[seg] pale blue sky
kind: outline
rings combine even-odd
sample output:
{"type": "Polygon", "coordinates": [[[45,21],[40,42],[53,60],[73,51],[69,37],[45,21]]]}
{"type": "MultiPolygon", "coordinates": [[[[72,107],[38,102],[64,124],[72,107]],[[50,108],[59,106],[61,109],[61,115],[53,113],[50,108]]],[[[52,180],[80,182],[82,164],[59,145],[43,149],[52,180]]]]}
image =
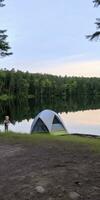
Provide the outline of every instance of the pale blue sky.
{"type": "Polygon", "coordinates": [[[65,75],[65,74],[70,75],[96,76],[100,76],[100,59],[99,55],[100,49],[100,42],[90,42],[86,40],[85,35],[89,34],[95,31],[95,27],[94,23],[96,18],[100,16],[99,13],[99,8],[94,8],[93,5],[92,0],[78,0],[74,1],[60,0],[32,0],[28,1],[22,0],[5,0],[6,6],[0,10],[1,13],[0,18],[0,29],[8,29],[9,41],[13,51],[13,55],[0,60],[0,67],[5,67],[9,69],[13,68],[25,71],[38,72],[65,75]]]}

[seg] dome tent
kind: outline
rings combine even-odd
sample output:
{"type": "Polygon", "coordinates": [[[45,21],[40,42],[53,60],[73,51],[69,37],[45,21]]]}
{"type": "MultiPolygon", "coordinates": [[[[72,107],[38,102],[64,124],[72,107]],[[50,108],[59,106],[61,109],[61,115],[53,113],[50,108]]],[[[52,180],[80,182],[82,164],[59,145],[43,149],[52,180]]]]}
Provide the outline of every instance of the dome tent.
{"type": "Polygon", "coordinates": [[[67,130],[60,116],[55,112],[51,110],[45,110],[41,112],[35,117],[35,118],[32,124],[31,129],[31,133],[36,132],[42,132],[49,133],[54,132],[63,131],[67,132],[67,130]]]}

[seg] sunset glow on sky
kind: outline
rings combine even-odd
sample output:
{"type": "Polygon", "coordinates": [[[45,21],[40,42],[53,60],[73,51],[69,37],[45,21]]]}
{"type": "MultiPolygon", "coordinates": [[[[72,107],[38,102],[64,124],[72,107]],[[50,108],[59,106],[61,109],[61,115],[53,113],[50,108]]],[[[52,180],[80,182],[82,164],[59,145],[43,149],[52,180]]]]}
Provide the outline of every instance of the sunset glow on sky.
{"type": "Polygon", "coordinates": [[[78,76],[93,76],[100,77],[100,42],[95,41],[91,42],[86,39],[86,35],[93,33],[96,29],[95,24],[95,19],[99,17],[99,7],[95,9],[91,0],[87,0],[83,1],[79,0],[74,1],[58,0],[33,0],[27,1],[21,0],[5,0],[6,5],[4,8],[0,8],[1,15],[0,20],[1,29],[8,29],[8,40],[12,48],[13,54],[12,56],[0,59],[0,68],[4,68],[11,69],[13,68],[34,73],[46,73],[59,75],[78,76]]]}

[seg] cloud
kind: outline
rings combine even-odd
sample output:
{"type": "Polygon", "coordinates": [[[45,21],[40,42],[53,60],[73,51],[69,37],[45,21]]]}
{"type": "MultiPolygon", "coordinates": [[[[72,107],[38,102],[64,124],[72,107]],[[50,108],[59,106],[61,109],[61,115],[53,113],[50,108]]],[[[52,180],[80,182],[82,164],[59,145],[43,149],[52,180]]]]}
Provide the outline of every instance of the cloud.
{"type": "Polygon", "coordinates": [[[95,77],[100,77],[100,60],[85,60],[84,57],[86,55],[82,54],[77,54],[66,57],[62,57],[58,59],[48,59],[42,60],[44,59],[38,60],[21,60],[11,59],[11,57],[3,59],[1,59],[1,65],[0,67],[9,69],[13,68],[22,70],[23,71],[28,71],[34,73],[46,73],[56,75],[60,75],[65,76],[63,75],[72,76],[76,76],[95,77]]]}
{"type": "Polygon", "coordinates": [[[53,60],[49,62],[50,61],[47,61],[37,62],[33,64],[31,63],[30,68],[29,66],[29,71],[34,72],[32,73],[36,72],[43,73],[47,73],[55,75],[60,75],[65,76],[63,75],[72,76],[77,76],[94,77],[100,77],[100,60],[86,61],[79,61],[77,62],[73,60],[71,63],[71,61],[66,59],[64,60],[65,59],[61,59],[59,60],[53,61],[53,60]]]}
{"type": "MultiPolygon", "coordinates": [[[[47,66],[46,65],[47,69],[47,73],[58,75],[62,75],[62,76],[66,75],[71,76],[78,76],[93,77],[100,77],[100,61],[81,61],[77,62],[67,62],[60,64],[62,63],[58,64],[53,64],[50,68],[50,64],[49,67],[47,66]]],[[[44,70],[43,71],[44,73],[44,70]]]]}

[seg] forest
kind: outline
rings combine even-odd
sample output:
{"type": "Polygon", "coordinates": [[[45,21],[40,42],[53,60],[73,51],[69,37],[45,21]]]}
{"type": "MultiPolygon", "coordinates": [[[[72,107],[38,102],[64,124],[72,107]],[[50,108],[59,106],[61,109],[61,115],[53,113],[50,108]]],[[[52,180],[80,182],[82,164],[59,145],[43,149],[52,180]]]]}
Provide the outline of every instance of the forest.
{"type": "Polygon", "coordinates": [[[76,77],[72,77],[64,76],[66,77],[43,74],[38,74],[40,73],[33,74],[28,72],[16,71],[13,69],[9,71],[10,70],[3,69],[5,70],[0,70],[0,100],[6,100],[12,98],[18,98],[16,99],[25,98],[35,98],[41,100],[45,98],[47,99],[47,98],[51,99],[55,97],[64,98],[65,100],[69,97],[74,97],[82,95],[87,96],[93,95],[94,96],[99,96],[100,94],[100,78],[92,77],[94,78],[76,77]]]}

